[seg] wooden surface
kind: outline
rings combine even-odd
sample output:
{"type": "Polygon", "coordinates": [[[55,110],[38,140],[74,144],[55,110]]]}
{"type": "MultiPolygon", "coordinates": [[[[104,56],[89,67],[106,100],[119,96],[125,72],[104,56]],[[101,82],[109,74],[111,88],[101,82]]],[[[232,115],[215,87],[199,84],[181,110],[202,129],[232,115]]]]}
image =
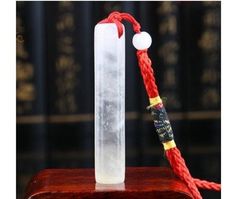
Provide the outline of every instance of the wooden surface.
{"type": "Polygon", "coordinates": [[[102,199],[106,198],[119,199],[123,198],[130,199],[128,198],[137,199],[148,199],[152,198],[159,199],[190,199],[192,198],[185,184],[178,179],[169,168],[155,167],[128,167],[126,170],[126,178],[125,183],[117,185],[106,185],[96,184],[94,176],[94,169],[47,169],[40,172],[29,182],[26,192],[25,199],[102,199]]]}

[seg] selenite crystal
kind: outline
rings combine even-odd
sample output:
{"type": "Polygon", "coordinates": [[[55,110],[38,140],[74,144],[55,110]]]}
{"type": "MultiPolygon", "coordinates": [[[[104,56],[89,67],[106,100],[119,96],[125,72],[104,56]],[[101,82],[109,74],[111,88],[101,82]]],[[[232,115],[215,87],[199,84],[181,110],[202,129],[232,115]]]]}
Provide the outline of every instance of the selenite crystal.
{"type": "Polygon", "coordinates": [[[114,23],[105,23],[103,24],[97,24],[95,28],[94,40],[95,44],[95,174],[96,182],[104,184],[115,184],[124,182],[125,170],[125,31],[123,31],[123,35],[119,38],[117,28],[114,23]]]}

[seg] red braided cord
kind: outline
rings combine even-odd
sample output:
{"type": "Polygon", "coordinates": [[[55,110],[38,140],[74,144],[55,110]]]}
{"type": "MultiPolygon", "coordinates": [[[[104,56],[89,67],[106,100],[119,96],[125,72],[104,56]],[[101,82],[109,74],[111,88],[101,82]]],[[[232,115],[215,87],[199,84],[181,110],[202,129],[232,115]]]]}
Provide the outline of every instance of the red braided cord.
{"type": "Polygon", "coordinates": [[[194,198],[196,199],[200,199],[202,198],[192,177],[186,165],[184,160],[181,156],[181,154],[177,147],[174,147],[174,148],[167,150],[166,151],[166,156],[175,174],[182,180],[186,183],[194,198]]]}
{"type": "MultiPolygon", "coordinates": [[[[202,199],[202,198],[197,188],[219,191],[221,190],[221,185],[216,183],[210,182],[203,180],[192,178],[192,177],[187,167],[183,158],[182,157],[180,152],[177,147],[176,147],[166,150],[166,156],[174,172],[179,178],[185,182],[192,194],[195,199],[202,199]]],[[[159,96],[158,89],[155,80],[154,73],[152,67],[152,63],[149,57],[146,48],[146,50],[137,50],[137,56],[140,69],[143,79],[144,84],[149,98],[154,98],[159,96]]],[[[130,22],[133,26],[134,32],[140,32],[140,24],[130,15],[126,13],[112,12],[108,18],[101,21],[100,23],[115,23],[117,27],[119,38],[123,34],[123,30],[121,22],[122,20],[126,20],[130,22]]]]}
{"type": "MultiPolygon", "coordinates": [[[[204,180],[196,179],[192,178],[192,177],[187,167],[183,158],[182,157],[180,152],[177,147],[168,150],[166,150],[166,156],[175,174],[186,183],[192,194],[195,199],[200,199],[202,198],[198,190],[198,188],[219,191],[221,190],[221,185],[213,182],[209,182],[204,180]]],[[[149,98],[151,98],[155,97],[159,95],[158,93],[157,84],[156,86],[153,70],[151,64],[152,64],[150,58],[148,57],[147,50],[138,50],[137,52],[137,56],[139,65],[145,86],[149,98]]]]}
{"type": "MultiPolygon", "coordinates": [[[[177,147],[168,150],[166,150],[166,156],[174,172],[179,178],[185,182],[192,194],[195,199],[200,199],[202,198],[199,191],[198,192],[198,188],[219,191],[221,190],[221,185],[213,182],[209,182],[204,180],[196,179],[192,178],[192,177],[187,167],[183,158],[182,157],[180,152],[177,147]]],[[[150,58],[148,57],[147,50],[138,50],[137,52],[137,56],[140,69],[143,79],[148,96],[151,98],[155,97],[159,95],[153,71],[151,64],[152,64],[150,58]]]]}
{"type": "Polygon", "coordinates": [[[216,183],[207,181],[205,180],[201,180],[196,178],[192,178],[187,167],[183,158],[182,157],[180,152],[177,147],[174,147],[174,148],[167,150],[166,151],[166,155],[175,174],[179,177],[186,182],[186,181],[193,181],[194,183],[198,188],[211,190],[220,191],[221,189],[221,185],[216,183]],[[189,178],[189,177],[193,179],[191,180],[189,178]],[[180,166],[175,166],[178,165],[180,166]]]}
{"type": "MultiPolygon", "coordinates": [[[[192,194],[195,199],[200,199],[202,198],[199,192],[197,187],[201,188],[202,189],[208,189],[218,191],[220,191],[220,184],[215,183],[193,178],[192,177],[187,167],[183,158],[182,157],[180,152],[177,147],[168,150],[166,150],[166,156],[174,172],[179,178],[185,182],[192,194]]],[[[156,85],[153,71],[150,58],[148,57],[147,50],[138,50],[137,53],[138,61],[140,69],[142,75],[146,90],[148,94],[149,98],[151,98],[155,97],[159,95],[158,92],[157,85],[156,85]]]]}
{"type": "Polygon", "coordinates": [[[198,188],[202,189],[206,189],[210,190],[219,191],[221,190],[221,185],[213,182],[209,182],[204,180],[196,179],[198,178],[193,178],[194,182],[198,188]]]}
{"type": "Polygon", "coordinates": [[[137,50],[137,53],[138,61],[140,69],[143,79],[146,90],[149,97],[149,98],[153,98],[159,95],[156,83],[155,82],[154,74],[153,69],[151,66],[152,63],[149,57],[148,58],[147,50],[137,50]]]}

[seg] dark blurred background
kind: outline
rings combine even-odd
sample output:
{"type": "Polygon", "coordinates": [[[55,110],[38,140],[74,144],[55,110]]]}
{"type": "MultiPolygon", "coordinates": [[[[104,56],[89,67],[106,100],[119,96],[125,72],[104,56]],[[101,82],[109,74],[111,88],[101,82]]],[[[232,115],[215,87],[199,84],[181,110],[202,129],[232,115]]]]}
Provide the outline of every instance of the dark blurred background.
{"type": "MultiPolygon", "coordinates": [[[[111,11],[116,10],[130,13],[140,22],[142,29],[150,33],[153,41],[149,51],[161,95],[164,100],[175,134],[175,139],[182,153],[193,176],[214,181],[220,182],[220,140],[221,132],[220,61],[220,53],[221,6],[219,2],[77,2],[17,2],[17,33],[16,37],[17,57],[17,148],[17,191],[18,199],[22,198],[26,185],[32,176],[42,169],[47,168],[67,168],[94,167],[94,90],[93,33],[96,23],[107,16],[111,11]]],[[[159,141],[149,114],[146,110],[148,101],[140,74],[132,41],[133,32],[130,24],[125,23],[126,31],[126,166],[169,166],[159,141]]],[[[202,191],[203,197],[210,199],[220,198],[220,193],[202,191]]]]}

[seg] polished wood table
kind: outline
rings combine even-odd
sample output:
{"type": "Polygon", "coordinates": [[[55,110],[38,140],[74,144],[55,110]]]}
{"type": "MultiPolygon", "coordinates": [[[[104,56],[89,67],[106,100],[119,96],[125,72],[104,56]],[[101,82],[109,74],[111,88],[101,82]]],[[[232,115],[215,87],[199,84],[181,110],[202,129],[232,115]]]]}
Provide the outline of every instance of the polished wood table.
{"type": "Polygon", "coordinates": [[[94,169],[49,169],[43,170],[31,179],[26,190],[25,199],[106,199],[110,198],[115,199],[149,199],[153,198],[158,199],[192,199],[191,194],[185,184],[173,174],[172,169],[161,167],[128,167],[126,170],[126,178],[125,183],[114,185],[103,185],[95,183],[94,169]]]}

